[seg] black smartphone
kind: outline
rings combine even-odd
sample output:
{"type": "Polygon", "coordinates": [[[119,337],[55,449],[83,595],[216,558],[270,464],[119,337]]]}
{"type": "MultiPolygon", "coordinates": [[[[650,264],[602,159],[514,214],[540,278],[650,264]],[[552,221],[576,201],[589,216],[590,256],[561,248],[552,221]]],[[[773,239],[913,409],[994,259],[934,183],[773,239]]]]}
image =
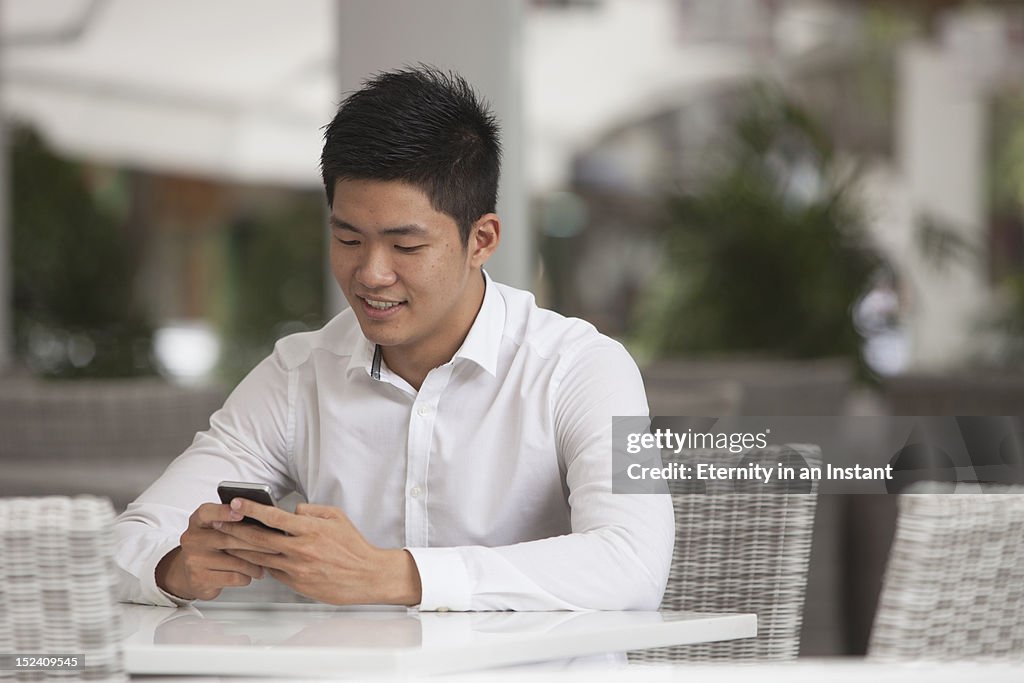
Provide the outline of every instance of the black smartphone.
{"type": "MultiPolygon", "coordinates": [[[[269,485],[245,482],[221,481],[217,488],[218,494],[222,503],[229,504],[235,498],[244,498],[265,505],[276,507],[269,485]]],[[[242,522],[255,525],[273,531],[281,532],[280,530],[269,526],[255,519],[248,517],[243,517],[242,522]]]]}

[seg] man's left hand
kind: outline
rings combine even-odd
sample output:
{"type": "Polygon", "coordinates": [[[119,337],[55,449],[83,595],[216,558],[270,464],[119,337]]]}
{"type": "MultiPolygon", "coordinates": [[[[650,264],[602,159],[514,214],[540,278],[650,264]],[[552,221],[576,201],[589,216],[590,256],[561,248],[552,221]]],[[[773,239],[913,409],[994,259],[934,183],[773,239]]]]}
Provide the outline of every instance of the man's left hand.
{"type": "Polygon", "coordinates": [[[246,550],[229,550],[230,554],[267,569],[272,576],[305,596],[330,604],[419,604],[422,594],[419,574],[411,554],[401,549],[381,549],[370,544],[339,508],[301,503],[294,514],[237,497],[230,503],[233,510],[287,533],[282,534],[240,522],[221,522],[219,528],[222,532],[249,543],[272,550],[275,554],[246,550]]]}

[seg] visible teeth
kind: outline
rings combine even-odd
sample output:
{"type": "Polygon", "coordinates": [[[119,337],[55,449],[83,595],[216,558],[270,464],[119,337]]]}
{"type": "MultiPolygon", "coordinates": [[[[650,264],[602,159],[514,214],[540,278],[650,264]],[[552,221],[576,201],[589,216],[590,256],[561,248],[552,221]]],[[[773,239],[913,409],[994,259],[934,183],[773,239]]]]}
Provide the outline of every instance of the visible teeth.
{"type": "Polygon", "coordinates": [[[401,302],[381,302],[364,299],[368,305],[376,309],[381,310],[386,310],[398,305],[401,302]]]}

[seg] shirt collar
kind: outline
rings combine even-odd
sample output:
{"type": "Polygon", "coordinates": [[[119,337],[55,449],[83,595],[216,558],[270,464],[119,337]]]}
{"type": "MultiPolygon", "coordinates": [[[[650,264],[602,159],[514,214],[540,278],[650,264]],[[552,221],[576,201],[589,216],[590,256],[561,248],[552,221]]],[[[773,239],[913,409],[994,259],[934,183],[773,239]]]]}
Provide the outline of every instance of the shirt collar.
{"type": "MultiPolygon", "coordinates": [[[[453,360],[460,358],[474,362],[493,376],[496,376],[500,345],[504,332],[506,309],[504,299],[489,275],[482,270],[485,283],[484,297],[479,311],[462,345],[454,355],[453,360]]],[[[372,376],[375,358],[379,356],[376,351],[376,345],[365,338],[360,331],[355,342],[346,371],[348,373],[356,369],[361,369],[372,376]]]]}
{"type": "MultiPolygon", "coordinates": [[[[362,369],[369,375],[372,371],[375,354],[376,345],[365,338],[359,329],[358,332],[346,371],[347,374],[357,369],[362,369]]],[[[358,331],[358,322],[355,321],[356,328],[358,331]]]]}
{"type": "Polygon", "coordinates": [[[481,307],[462,345],[453,358],[462,358],[473,362],[492,375],[496,376],[501,341],[503,337],[506,317],[505,301],[497,287],[486,272],[482,270],[485,283],[485,292],[481,307]]]}

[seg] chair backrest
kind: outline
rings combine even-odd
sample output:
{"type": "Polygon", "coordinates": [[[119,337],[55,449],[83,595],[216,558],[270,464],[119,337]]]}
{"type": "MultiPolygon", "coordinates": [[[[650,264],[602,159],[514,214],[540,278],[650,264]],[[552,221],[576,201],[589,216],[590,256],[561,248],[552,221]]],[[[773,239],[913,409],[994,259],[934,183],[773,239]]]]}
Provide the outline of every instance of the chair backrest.
{"type": "Polygon", "coordinates": [[[899,498],[899,514],[869,646],[869,656],[876,659],[966,659],[985,658],[1024,660],[1024,486],[990,486],[980,494],[942,493],[950,490],[948,485],[926,482],[912,486],[899,498]]]}
{"type": "Polygon", "coordinates": [[[114,563],[113,510],[109,500],[90,497],[47,497],[43,498],[0,498],[0,654],[78,656],[77,667],[54,672],[27,674],[40,677],[51,676],[99,680],[126,680],[122,647],[120,609],[115,599],[114,584],[117,569],[114,563]]]}
{"type": "Polygon", "coordinates": [[[684,381],[648,374],[644,374],[644,385],[647,393],[650,416],[727,416],[738,415],[742,406],[743,388],[742,384],[735,380],[704,380],[684,381]]]}
{"type": "Polygon", "coordinates": [[[852,385],[853,368],[848,359],[808,359],[792,360],[778,359],[732,358],[659,361],[647,365],[641,370],[648,390],[671,391],[689,394],[700,391],[701,384],[731,382],[738,386],[737,402],[731,412],[655,412],[655,403],[651,402],[651,415],[719,415],[734,414],[750,416],[831,416],[841,414],[852,385]]]}
{"type": "Polygon", "coordinates": [[[111,498],[116,510],[122,510],[150,485],[191,442],[197,431],[208,428],[210,415],[223,404],[225,393],[221,387],[179,387],[155,378],[49,381],[27,378],[0,378],[0,497],[88,494],[111,498]]]}
{"type": "MultiPolygon", "coordinates": [[[[817,493],[816,482],[806,481],[776,482],[766,487],[739,486],[740,492],[719,493],[719,484],[710,484],[704,493],[672,493],[676,524],[676,542],[668,583],[661,610],[756,613],[758,617],[758,636],[746,639],[651,649],[630,653],[631,661],[649,662],[729,660],[787,660],[797,656],[817,493]]],[[[821,456],[817,446],[795,445],[771,448],[751,454],[708,451],[691,455],[691,461],[739,465],[750,462],[771,466],[798,457],[811,466],[820,468],[821,456]]]]}

